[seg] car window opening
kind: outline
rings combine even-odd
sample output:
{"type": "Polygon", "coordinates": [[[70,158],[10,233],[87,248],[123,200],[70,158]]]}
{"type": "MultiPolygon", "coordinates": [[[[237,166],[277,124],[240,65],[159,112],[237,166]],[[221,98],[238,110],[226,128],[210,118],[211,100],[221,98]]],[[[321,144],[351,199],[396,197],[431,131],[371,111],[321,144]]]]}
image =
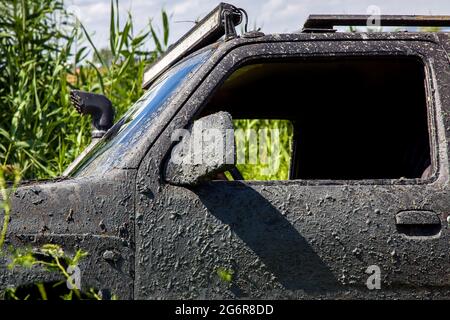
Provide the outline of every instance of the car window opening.
{"type": "MultiPolygon", "coordinates": [[[[261,62],[245,65],[231,74],[209,99],[200,116],[219,111],[227,111],[232,115],[236,129],[248,130],[254,128],[260,129],[281,128],[280,137],[275,137],[267,133],[263,139],[270,139],[264,143],[270,148],[278,140],[280,158],[276,167],[281,171],[263,170],[266,174],[261,174],[261,153],[256,163],[249,161],[250,147],[240,148],[237,140],[237,153],[246,151],[246,163],[236,164],[246,180],[280,180],[295,179],[318,180],[407,179],[429,178],[431,174],[431,162],[427,115],[424,64],[415,57],[356,57],[312,58],[298,60],[261,62]]],[[[256,148],[260,148],[261,141],[259,137],[256,148]]],[[[275,157],[269,157],[269,161],[274,161],[275,157]]]]}

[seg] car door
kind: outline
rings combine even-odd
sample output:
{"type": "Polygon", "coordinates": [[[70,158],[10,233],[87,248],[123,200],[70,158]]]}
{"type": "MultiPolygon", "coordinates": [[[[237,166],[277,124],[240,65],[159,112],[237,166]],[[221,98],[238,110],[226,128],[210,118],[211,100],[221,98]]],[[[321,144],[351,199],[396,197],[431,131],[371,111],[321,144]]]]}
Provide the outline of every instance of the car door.
{"type": "MultiPolygon", "coordinates": [[[[450,288],[448,219],[450,208],[448,177],[448,155],[449,69],[447,57],[442,48],[428,37],[401,35],[397,41],[379,36],[366,37],[342,35],[299,35],[290,39],[277,37],[264,40],[242,40],[228,45],[221,59],[172,120],[141,164],[138,175],[138,194],[136,206],[136,265],[135,298],[233,298],[392,297],[448,297],[450,288]],[[282,62],[286,59],[317,57],[327,60],[354,56],[359,57],[385,56],[389,57],[405,56],[417,58],[423,65],[425,78],[424,85],[432,173],[426,178],[359,179],[331,178],[308,179],[291,172],[293,179],[284,181],[213,181],[194,187],[173,186],[164,182],[164,168],[173,146],[171,135],[174,130],[188,126],[201,112],[219,86],[227,79],[233,70],[250,61],[271,60],[282,62]]],[[[317,83],[324,95],[332,91],[325,80],[317,83]]],[[[298,100],[304,94],[299,87],[298,100]]],[[[348,95],[358,94],[349,88],[348,95]]]]}

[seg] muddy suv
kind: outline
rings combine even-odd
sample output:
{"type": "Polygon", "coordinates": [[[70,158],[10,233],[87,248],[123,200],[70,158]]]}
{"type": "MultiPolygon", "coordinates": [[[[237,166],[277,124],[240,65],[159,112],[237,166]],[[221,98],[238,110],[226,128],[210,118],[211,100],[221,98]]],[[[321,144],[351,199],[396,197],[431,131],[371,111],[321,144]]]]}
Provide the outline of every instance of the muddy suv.
{"type": "MultiPolygon", "coordinates": [[[[107,119],[111,114],[106,98],[74,91],[72,97],[80,112],[93,114],[95,133],[93,143],[58,180],[22,184],[13,197],[13,209],[8,238],[11,245],[36,247],[46,243],[60,244],[68,253],[83,247],[90,256],[80,265],[82,286],[108,290],[123,299],[175,298],[446,298],[450,297],[450,197],[449,174],[450,108],[450,37],[444,32],[336,32],[335,27],[365,25],[368,16],[310,16],[301,32],[265,35],[258,30],[237,34],[235,27],[246,18],[245,11],[222,3],[199,23],[146,72],[144,87],[148,90],[122,119],[113,124],[107,119]],[[239,164],[253,165],[261,155],[250,147],[239,150],[234,142],[239,137],[234,126],[236,120],[282,120],[289,124],[290,140],[288,173],[284,180],[245,179],[239,164]]],[[[0,267],[0,287],[21,286],[38,281],[55,281],[52,276],[38,269],[10,271],[3,262],[0,267]]],[[[450,27],[450,17],[380,16],[380,26],[450,27]]],[[[257,132],[243,135],[249,142],[259,143],[257,132]]],[[[269,168],[277,168],[277,157],[267,156],[269,168]]],[[[274,148],[279,144],[274,135],[271,140],[274,148]]]]}

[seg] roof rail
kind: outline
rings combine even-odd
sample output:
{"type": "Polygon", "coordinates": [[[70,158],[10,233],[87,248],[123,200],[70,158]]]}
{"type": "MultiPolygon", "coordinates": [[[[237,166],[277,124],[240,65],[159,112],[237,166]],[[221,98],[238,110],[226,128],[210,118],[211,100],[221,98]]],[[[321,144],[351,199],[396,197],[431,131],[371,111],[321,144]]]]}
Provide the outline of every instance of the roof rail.
{"type": "MultiPolygon", "coordinates": [[[[310,15],[304,25],[303,29],[304,31],[321,29],[332,30],[336,26],[364,26],[371,25],[367,23],[371,21],[377,16],[369,15],[330,15],[310,15]]],[[[450,16],[414,15],[380,15],[379,20],[380,26],[405,27],[405,26],[412,27],[450,27],[450,16]]]]}
{"type": "Polygon", "coordinates": [[[220,3],[217,7],[210,12],[207,16],[197,23],[193,28],[174,44],[170,46],[166,53],[150,66],[144,73],[143,88],[148,89],[153,82],[165,71],[186,56],[191,53],[197,50],[215,42],[225,35],[226,40],[236,35],[235,26],[239,25],[242,21],[242,10],[230,4],[224,3],[220,3]]]}

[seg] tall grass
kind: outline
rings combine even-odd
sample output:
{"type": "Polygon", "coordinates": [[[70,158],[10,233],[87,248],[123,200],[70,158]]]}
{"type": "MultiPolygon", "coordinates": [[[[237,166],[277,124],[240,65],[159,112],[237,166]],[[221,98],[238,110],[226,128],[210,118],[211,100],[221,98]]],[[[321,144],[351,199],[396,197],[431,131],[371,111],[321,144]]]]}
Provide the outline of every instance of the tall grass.
{"type": "Polygon", "coordinates": [[[0,221],[2,221],[0,235],[0,255],[3,254],[4,246],[10,219],[11,207],[11,197],[20,183],[20,177],[19,170],[12,166],[4,166],[0,165],[0,221]],[[8,185],[8,181],[12,181],[12,185],[8,185]]]}
{"type": "Polygon", "coordinates": [[[293,133],[293,124],[288,120],[264,119],[240,119],[233,121],[235,129],[237,156],[238,162],[237,167],[245,180],[289,180],[289,175],[292,155],[293,133]],[[252,137],[253,133],[257,143],[251,143],[252,137]]]}
{"type": "Polygon", "coordinates": [[[110,62],[105,61],[89,35],[89,31],[72,15],[65,10],[63,0],[3,0],[0,4],[0,164],[14,164],[21,168],[21,176],[25,179],[54,177],[59,175],[90,142],[90,120],[79,116],[69,103],[68,94],[72,88],[106,94],[112,101],[119,117],[142,93],[141,86],[144,68],[162,53],[168,42],[169,27],[167,15],[163,11],[163,37],[161,41],[151,24],[141,32],[134,33],[133,19],[129,13],[123,26],[119,22],[118,1],[111,1],[110,34],[109,51],[111,55],[110,62]],[[152,51],[143,49],[152,41],[156,49],[152,51]]]}

